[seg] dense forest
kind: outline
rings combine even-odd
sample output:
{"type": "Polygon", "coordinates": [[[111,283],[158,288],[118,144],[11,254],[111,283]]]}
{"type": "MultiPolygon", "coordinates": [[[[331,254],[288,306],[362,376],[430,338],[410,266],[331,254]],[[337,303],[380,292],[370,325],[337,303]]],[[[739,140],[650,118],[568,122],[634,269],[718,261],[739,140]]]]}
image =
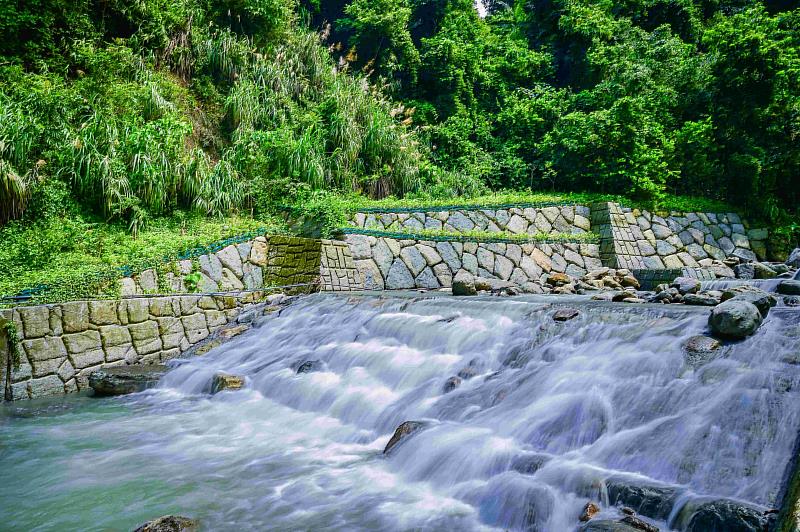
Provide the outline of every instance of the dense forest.
{"type": "Polygon", "coordinates": [[[221,216],[236,212],[257,216],[320,192],[358,192],[372,197],[476,195],[490,190],[585,191],[624,195],[637,201],[657,203],[667,197],[687,195],[725,201],[787,233],[795,230],[800,194],[800,10],[789,1],[715,0],[519,0],[510,3],[494,0],[477,7],[467,0],[172,0],[5,0],[0,3],[0,225],[25,225],[72,213],[123,223],[134,234],[154,218],[181,211],[221,216]]]}

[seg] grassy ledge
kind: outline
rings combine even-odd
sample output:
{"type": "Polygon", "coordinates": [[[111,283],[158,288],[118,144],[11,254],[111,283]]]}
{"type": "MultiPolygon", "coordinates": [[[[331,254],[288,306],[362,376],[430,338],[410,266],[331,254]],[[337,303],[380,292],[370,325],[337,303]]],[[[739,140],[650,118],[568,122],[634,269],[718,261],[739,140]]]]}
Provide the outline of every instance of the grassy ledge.
{"type": "Polygon", "coordinates": [[[507,243],[525,244],[530,243],[597,243],[599,239],[598,235],[591,233],[572,234],[568,233],[547,234],[543,233],[531,234],[517,234],[506,232],[468,231],[470,232],[457,233],[439,230],[418,230],[414,231],[388,230],[381,230],[347,227],[339,229],[342,234],[362,235],[389,238],[400,240],[447,241],[466,242],[507,243]]]}

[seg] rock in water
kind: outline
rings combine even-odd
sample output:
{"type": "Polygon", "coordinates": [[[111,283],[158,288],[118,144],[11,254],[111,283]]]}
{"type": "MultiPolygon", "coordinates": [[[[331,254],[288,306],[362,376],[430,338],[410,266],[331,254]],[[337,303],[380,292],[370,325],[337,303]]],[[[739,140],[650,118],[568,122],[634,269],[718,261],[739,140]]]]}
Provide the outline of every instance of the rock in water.
{"type": "Polygon", "coordinates": [[[689,293],[696,293],[700,288],[700,283],[697,279],[689,277],[679,277],[674,279],[670,286],[677,289],[682,296],[689,293]]]}
{"type": "Polygon", "coordinates": [[[448,378],[445,383],[443,389],[443,393],[447,393],[457,388],[462,383],[462,379],[456,376],[448,378]]]}
{"type": "Polygon", "coordinates": [[[749,280],[753,279],[755,275],[755,269],[752,263],[745,263],[743,264],[738,264],[733,267],[736,277],[740,279],[749,280]]]}
{"type": "Polygon", "coordinates": [[[756,306],[763,318],[766,318],[770,308],[777,304],[776,298],[769,294],[760,290],[756,291],[743,291],[729,300],[732,301],[746,301],[751,303],[756,306]]]}
{"type": "Polygon", "coordinates": [[[608,519],[604,519],[600,520],[596,519],[593,519],[579,528],[579,532],[640,532],[640,530],[628,524],[619,521],[608,519]]]}
{"type": "Polygon", "coordinates": [[[600,507],[596,503],[592,502],[588,502],[585,506],[579,518],[580,522],[586,522],[590,520],[593,516],[601,511],[600,507]]]}
{"type": "Polygon", "coordinates": [[[634,515],[628,515],[619,521],[628,525],[637,530],[640,530],[646,532],[658,532],[661,530],[656,526],[651,524],[639,518],[634,515]]]}
{"type": "Polygon", "coordinates": [[[458,296],[463,296],[476,295],[477,291],[475,285],[474,276],[465,270],[460,270],[455,276],[452,281],[452,294],[458,296]]]}
{"type": "Polygon", "coordinates": [[[108,396],[121,395],[139,392],[156,385],[158,381],[168,370],[167,366],[159,365],[133,365],[129,366],[117,366],[99,369],[89,375],[89,386],[93,389],[95,396],[108,396]]]}
{"type": "Polygon", "coordinates": [[[763,509],[727,499],[722,499],[703,502],[689,502],[680,511],[677,522],[684,523],[689,522],[684,529],[687,532],[761,532],[769,529],[771,522],[776,516],[763,509]]]}
{"type": "Polygon", "coordinates": [[[168,515],[170,516],[163,516],[148,522],[136,528],[134,532],[193,532],[197,530],[197,521],[185,517],[168,515]]]}
{"type": "Polygon", "coordinates": [[[768,279],[773,278],[777,276],[777,272],[769,266],[765,264],[758,262],[753,263],[754,273],[754,279],[768,279]]]}
{"type": "Polygon", "coordinates": [[[676,501],[682,492],[674,486],[643,482],[639,479],[620,476],[613,476],[605,480],[610,505],[624,505],[633,509],[638,513],[653,519],[666,520],[669,516],[676,501]]]}
{"type": "Polygon", "coordinates": [[[742,339],[754,333],[760,325],[763,319],[757,307],[751,303],[746,301],[735,301],[729,300],[715,307],[712,311],[708,323],[713,332],[724,337],[736,339],[742,339]]]}
{"type": "Polygon", "coordinates": [[[555,321],[567,321],[577,317],[580,313],[577,309],[571,308],[562,308],[557,310],[553,313],[552,318],[555,321]]]}
{"type": "Polygon", "coordinates": [[[323,362],[319,360],[307,360],[299,365],[296,371],[297,374],[308,373],[323,370],[323,362]]]}
{"type": "Polygon", "coordinates": [[[244,385],[244,379],[239,376],[219,372],[214,375],[212,382],[212,394],[215,394],[225,390],[240,390],[244,385]]]}
{"type": "Polygon", "coordinates": [[[719,300],[706,294],[690,294],[685,295],[683,299],[684,304],[690,305],[705,306],[714,306],[718,304],[719,300]]]}
{"type": "Polygon", "coordinates": [[[785,280],[780,283],[777,288],[777,292],[781,294],[788,295],[800,295],[800,281],[794,280],[785,280]]]}
{"type": "Polygon", "coordinates": [[[402,440],[406,439],[415,433],[427,427],[429,425],[425,422],[419,421],[406,421],[397,427],[392,437],[387,444],[383,452],[385,454],[389,454],[402,440]]]}

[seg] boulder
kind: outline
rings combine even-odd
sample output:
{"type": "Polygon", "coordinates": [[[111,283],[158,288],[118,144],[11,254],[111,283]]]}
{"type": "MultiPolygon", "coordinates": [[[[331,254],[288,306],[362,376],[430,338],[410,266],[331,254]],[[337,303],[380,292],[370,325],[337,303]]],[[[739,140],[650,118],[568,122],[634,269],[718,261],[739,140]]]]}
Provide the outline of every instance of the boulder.
{"type": "Polygon", "coordinates": [[[557,272],[553,272],[548,275],[547,283],[553,286],[561,286],[570,283],[572,279],[570,276],[564,273],[557,272]]]}
{"type": "Polygon", "coordinates": [[[646,532],[659,532],[660,530],[658,527],[647,522],[634,515],[628,515],[619,521],[635,529],[646,532]]]}
{"type": "Polygon", "coordinates": [[[452,284],[452,294],[456,296],[463,296],[476,295],[477,292],[473,275],[465,270],[460,270],[453,279],[452,284]]]}
{"type": "Polygon", "coordinates": [[[765,292],[758,289],[750,289],[752,290],[740,291],[737,295],[727,300],[734,301],[746,301],[751,303],[757,307],[763,318],[766,318],[770,308],[777,304],[777,299],[773,296],[765,292]]]}
{"type": "Polygon", "coordinates": [[[640,530],[630,525],[617,520],[605,519],[600,520],[596,519],[593,519],[583,525],[578,530],[578,532],[640,532],[640,530]]]}
{"type": "Polygon", "coordinates": [[[771,522],[775,517],[775,513],[770,513],[767,509],[749,505],[728,499],[718,499],[720,500],[690,501],[680,510],[677,521],[685,526],[684,531],[689,532],[760,532],[770,529],[771,522]]]}
{"type": "Polygon", "coordinates": [[[714,261],[709,268],[713,272],[717,278],[735,278],[736,276],[734,270],[727,265],[723,263],[714,261]]]}
{"type": "Polygon", "coordinates": [[[733,268],[736,278],[747,280],[752,280],[755,276],[755,269],[752,263],[741,263],[743,264],[736,264],[733,268]]]}
{"type": "Polygon", "coordinates": [[[773,269],[769,266],[763,263],[757,262],[753,262],[754,274],[754,279],[768,279],[776,277],[778,273],[773,269]]]}
{"type": "Polygon", "coordinates": [[[239,335],[248,330],[251,327],[248,325],[239,325],[227,328],[220,331],[219,335],[221,338],[228,339],[239,335]]]}
{"type": "Polygon", "coordinates": [[[167,515],[147,522],[135,529],[135,532],[193,532],[197,530],[199,523],[195,520],[181,516],[167,515]]]}
{"type": "Polygon", "coordinates": [[[615,476],[605,480],[608,496],[609,504],[617,506],[622,505],[652,519],[665,520],[669,517],[673,506],[680,496],[680,489],[665,484],[647,483],[637,479],[620,476],[615,476]]]}
{"type": "Polygon", "coordinates": [[[475,367],[470,365],[463,368],[457,373],[458,377],[465,380],[468,380],[478,375],[478,371],[475,367]]]}
{"type": "Polygon", "coordinates": [[[785,306],[794,307],[800,306],[800,297],[796,296],[787,296],[782,299],[785,306]]]}
{"type": "Polygon", "coordinates": [[[685,295],[683,299],[683,303],[688,305],[707,306],[715,306],[721,301],[709,295],[700,293],[698,294],[694,294],[690,293],[685,295]]]}
{"type": "Polygon", "coordinates": [[[593,516],[601,511],[600,507],[595,503],[590,501],[585,505],[583,510],[579,518],[580,522],[586,522],[590,520],[593,516]]]}
{"type": "Polygon", "coordinates": [[[421,421],[405,421],[398,426],[393,435],[387,444],[382,454],[388,454],[399,444],[414,434],[427,427],[428,423],[421,421]]]}
{"type": "Polygon", "coordinates": [[[499,292],[505,289],[516,287],[514,283],[493,278],[481,277],[475,277],[474,280],[475,289],[479,291],[484,291],[499,292]]]}
{"type": "Polygon", "coordinates": [[[696,293],[700,287],[700,283],[697,279],[689,277],[679,277],[674,279],[670,286],[677,289],[682,296],[689,293],[696,293]]]}
{"type": "Polygon", "coordinates": [[[638,280],[632,275],[626,275],[621,278],[620,283],[623,287],[631,287],[636,289],[640,288],[640,284],[638,280]]]}
{"type": "Polygon", "coordinates": [[[462,379],[456,375],[452,377],[448,378],[443,387],[443,393],[448,393],[461,385],[462,379]]]}
{"type": "Polygon", "coordinates": [[[741,339],[753,334],[758,328],[762,322],[763,318],[757,307],[748,301],[729,301],[720,304],[713,309],[708,321],[711,330],[718,335],[728,338],[741,339]]]}
{"type": "Polygon", "coordinates": [[[800,280],[784,280],[786,281],[781,281],[776,290],[778,293],[786,295],[800,295],[800,280]]]}
{"type": "Polygon", "coordinates": [[[244,387],[244,378],[237,376],[221,372],[217,372],[213,377],[211,389],[211,393],[214,394],[227,390],[238,390],[244,387]]]}
{"type": "Polygon", "coordinates": [[[580,313],[577,309],[566,307],[568,308],[561,308],[557,310],[553,313],[552,318],[555,321],[567,321],[577,317],[580,313]]]}
{"type": "Polygon", "coordinates": [[[800,248],[795,248],[789,255],[788,259],[786,260],[786,264],[792,267],[796,268],[800,268],[800,248]]]}
{"type": "Polygon", "coordinates": [[[159,380],[168,370],[167,366],[159,365],[131,365],[129,366],[118,366],[103,368],[93,372],[89,376],[89,386],[93,389],[95,396],[111,396],[135,393],[155,386],[159,380]]]}

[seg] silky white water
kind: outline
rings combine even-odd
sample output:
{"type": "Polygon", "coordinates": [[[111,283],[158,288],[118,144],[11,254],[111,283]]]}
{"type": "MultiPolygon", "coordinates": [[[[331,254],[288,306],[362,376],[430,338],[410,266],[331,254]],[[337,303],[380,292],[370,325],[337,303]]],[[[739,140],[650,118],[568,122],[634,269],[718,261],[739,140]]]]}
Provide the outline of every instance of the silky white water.
{"type": "MultiPolygon", "coordinates": [[[[557,298],[523,299],[315,295],[302,299],[275,316],[264,317],[253,329],[203,356],[182,360],[156,390],[117,399],[75,398],[46,403],[20,403],[5,408],[0,439],[0,530],[124,530],[168,512],[199,518],[205,530],[575,530],[583,504],[592,499],[606,508],[604,479],[624,477],[634,483],[662,482],[678,488],[681,502],[698,495],[732,497],[769,507],[775,506],[800,425],[800,331],[795,313],[773,313],[753,338],[723,347],[708,361],[687,356],[682,346],[688,337],[704,332],[708,310],[593,303],[557,298]],[[405,440],[387,457],[381,452],[397,426],[405,420],[427,420],[428,428],[405,440]],[[217,370],[247,377],[245,390],[208,395],[210,380],[217,370]],[[562,324],[552,321],[553,301],[581,309],[578,317],[562,324]],[[449,393],[442,391],[446,380],[469,366],[474,376],[449,393]],[[318,371],[297,374],[298,365],[317,360],[318,371]]],[[[675,523],[666,515],[656,521],[664,530],[675,523]]]]}

